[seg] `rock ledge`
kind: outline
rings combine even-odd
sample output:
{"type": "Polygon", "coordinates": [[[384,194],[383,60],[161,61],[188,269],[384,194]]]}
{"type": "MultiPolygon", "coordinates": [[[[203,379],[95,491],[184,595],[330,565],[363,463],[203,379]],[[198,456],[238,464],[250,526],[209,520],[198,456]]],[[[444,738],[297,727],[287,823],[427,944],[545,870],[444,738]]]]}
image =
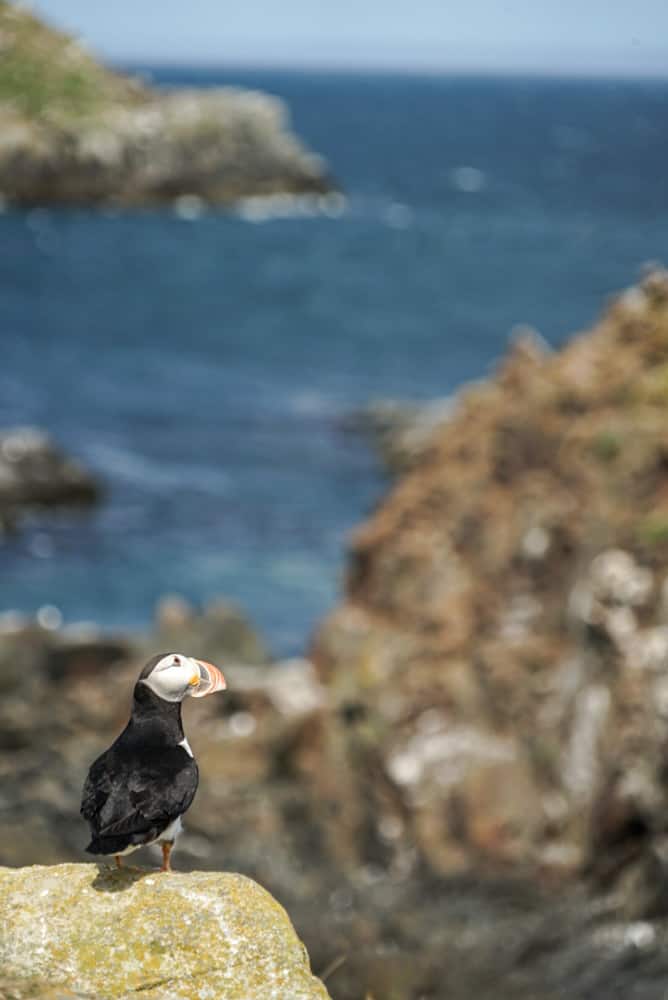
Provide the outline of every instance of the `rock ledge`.
{"type": "Polygon", "coordinates": [[[4,975],[24,982],[34,996],[35,980],[94,998],[126,998],[140,993],[145,1000],[215,1000],[318,1000],[328,996],[323,984],[310,973],[308,957],[283,908],[261,887],[241,875],[206,872],[167,875],[135,867],[119,871],[91,863],[0,870],[0,967],[4,975]]]}

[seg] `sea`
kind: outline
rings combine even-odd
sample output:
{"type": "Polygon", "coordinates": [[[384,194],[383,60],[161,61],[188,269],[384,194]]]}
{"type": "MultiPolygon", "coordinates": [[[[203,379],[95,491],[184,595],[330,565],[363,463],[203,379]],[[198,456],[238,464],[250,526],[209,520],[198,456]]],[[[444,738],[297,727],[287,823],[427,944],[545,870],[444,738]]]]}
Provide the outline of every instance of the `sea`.
{"type": "Polygon", "coordinates": [[[199,607],[221,597],[245,610],[278,656],[304,651],[315,627],[340,598],[351,532],[379,502],[390,484],[364,437],[351,431],[350,416],[374,399],[432,400],[493,371],[518,325],[533,326],[554,348],[591,323],[614,292],[636,281],[646,262],[668,258],[668,81],[413,76],[133,67],[160,85],[240,85],[274,93],[286,100],[295,129],[326,161],[347,202],[319,214],[303,203],[273,214],[248,206],[229,212],[33,210],[0,214],[0,426],[38,425],[95,471],[105,485],[105,501],[95,510],[32,514],[0,546],[0,611],[52,609],[44,620],[89,621],[110,629],[147,627],[161,594],[180,594],[199,607]]]}

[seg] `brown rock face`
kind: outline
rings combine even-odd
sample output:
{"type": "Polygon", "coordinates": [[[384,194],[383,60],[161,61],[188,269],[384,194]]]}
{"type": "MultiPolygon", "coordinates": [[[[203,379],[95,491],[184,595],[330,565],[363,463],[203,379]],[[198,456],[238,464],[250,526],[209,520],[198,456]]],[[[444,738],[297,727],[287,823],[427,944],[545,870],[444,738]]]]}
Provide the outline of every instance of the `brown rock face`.
{"type": "Polygon", "coordinates": [[[317,634],[313,653],[322,679],[349,725],[344,754],[368,810],[362,818],[397,863],[410,851],[439,873],[509,865],[569,872],[624,856],[663,828],[668,805],[665,772],[668,637],[665,577],[668,570],[668,275],[656,272],[614,304],[597,328],[551,356],[530,340],[518,342],[494,379],[463,391],[448,417],[421,446],[415,464],[353,538],[345,600],[317,634]]]}

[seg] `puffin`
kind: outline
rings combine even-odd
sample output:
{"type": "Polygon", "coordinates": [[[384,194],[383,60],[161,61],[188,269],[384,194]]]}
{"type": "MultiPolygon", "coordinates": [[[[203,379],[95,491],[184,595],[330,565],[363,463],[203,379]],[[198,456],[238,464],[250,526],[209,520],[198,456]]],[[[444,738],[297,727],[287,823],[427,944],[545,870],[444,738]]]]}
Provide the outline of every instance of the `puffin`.
{"type": "Polygon", "coordinates": [[[171,872],[170,856],[176,838],[181,829],[181,818],[193,801],[199,781],[198,768],[182,726],[182,703],[186,697],[200,698],[225,689],[226,681],[221,671],[210,663],[179,653],[154,655],[144,666],[134,687],[131,717],[124,730],[111,746],[92,763],[83,787],[81,814],[90,826],[91,840],[85,850],[91,854],[114,856],[118,867],[122,867],[121,858],[145,845],[161,843],[163,858],[162,871],[171,872]]]}

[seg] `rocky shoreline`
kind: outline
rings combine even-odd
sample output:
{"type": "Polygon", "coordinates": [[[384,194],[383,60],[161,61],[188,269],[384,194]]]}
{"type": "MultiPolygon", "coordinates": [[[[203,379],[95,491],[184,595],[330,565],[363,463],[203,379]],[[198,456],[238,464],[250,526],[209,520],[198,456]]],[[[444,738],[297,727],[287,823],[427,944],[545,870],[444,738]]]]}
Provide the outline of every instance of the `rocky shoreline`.
{"type": "Polygon", "coordinates": [[[249,197],[271,197],[279,194],[325,196],[335,188],[322,159],[306,149],[290,129],[288,112],[282,100],[263,93],[233,88],[205,90],[157,90],[99,66],[74,40],[44,25],[26,10],[3,1],[0,6],[0,196],[5,203],[22,206],[58,204],[77,205],[155,206],[172,203],[181,214],[192,215],[208,205],[229,205],[249,197]]]}
{"type": "Polygon", "coordinates": [[[668,507],[665,417],[668,358],[668,274],[657,272],[615,300],[595,329],[550,355],[533,340],[517,343],[495,377],[464,390],[420,442],[419,453],[353,540],[344,599],[315,636],[309,658],[274,664],[242,616],[222,604],[197,612],[178,598],[167,599],[146,635],[117,636],[68,627],[44,612],[34,621],[7,614],[0,622],[0,863],[16,865],[80,860],[85,832],[76,812],[86,766],[124,723],[131,685],[149,650],[184,647],[223,665],[230,685],[227,697],[187,707],[203,780],[178,852],[177,867],[235,869],[256,879],[282,900],[335,1000],[373,996],[550,1000],[567,995],[588,1000],[627,996],[658,1000],[666,994],[668,929],[666,827],[668,507]]]}

